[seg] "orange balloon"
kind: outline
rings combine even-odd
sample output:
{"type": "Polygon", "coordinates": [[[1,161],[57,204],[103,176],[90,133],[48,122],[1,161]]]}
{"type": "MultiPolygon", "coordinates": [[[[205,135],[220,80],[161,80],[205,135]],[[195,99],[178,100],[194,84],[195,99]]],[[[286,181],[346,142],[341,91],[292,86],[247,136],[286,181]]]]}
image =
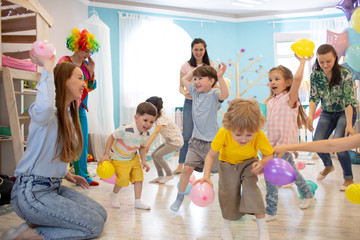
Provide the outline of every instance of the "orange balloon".
{"type": "Polygon", "coordinates": [[[313,50],[314,52],[315,44],[310,40],[306,39],[302,39],[300,40],[299,40],[293,44],[292,43],[291,49],[300,57],[309,57],[313,55],[313,50]]]}

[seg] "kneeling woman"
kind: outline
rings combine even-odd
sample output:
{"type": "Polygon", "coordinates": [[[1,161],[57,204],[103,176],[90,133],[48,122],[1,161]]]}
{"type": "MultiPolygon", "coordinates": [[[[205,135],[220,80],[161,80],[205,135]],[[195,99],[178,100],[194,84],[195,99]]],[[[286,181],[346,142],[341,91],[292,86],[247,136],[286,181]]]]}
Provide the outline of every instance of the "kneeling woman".
{"type": "Polygon", "coordinates": [[[15,171],[16,180],[12,192],[11,204],[16,213],[27,222],[19,226],[8,230],[2,235],[0,239],[87,239],[99,236],[102,232],[107,216],[106,210],[94,200],[70,188],[61,185],[63,176],[69,181],[85,188],[89,186],[86,180],[82,177],[71,174],[67,168],[67,164],[80,156],[83,143],[78,113],[78,101],[81,97],[85,85],[81,69],[70,63],[60,63],[53,69],[55,56],[51,59],[46,59],[32,52],[30,54],[33,62],[44,67],[41,79],[37,86],[37,94],[36,101],[30,106],[29,111],[31,118],[27,143],[27,148],[15,171]]]}

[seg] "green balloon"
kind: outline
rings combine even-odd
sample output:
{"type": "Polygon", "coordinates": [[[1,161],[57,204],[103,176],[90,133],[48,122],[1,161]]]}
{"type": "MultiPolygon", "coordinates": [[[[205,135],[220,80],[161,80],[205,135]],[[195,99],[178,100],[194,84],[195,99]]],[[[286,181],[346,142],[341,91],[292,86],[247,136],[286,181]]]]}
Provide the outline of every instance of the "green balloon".
{"type": "MultiPolygon", "coordinates": [[[[310,180],[305,180],[307,183],[309,187],[309,188],[313,195],[315,195],[315,191],[316,191],[318,187],[317,184],[310,180]]],[[[301,192],[298,187],[298,192],[300,196],[300,199],[303,199],[303,197],[301,192]]]]}

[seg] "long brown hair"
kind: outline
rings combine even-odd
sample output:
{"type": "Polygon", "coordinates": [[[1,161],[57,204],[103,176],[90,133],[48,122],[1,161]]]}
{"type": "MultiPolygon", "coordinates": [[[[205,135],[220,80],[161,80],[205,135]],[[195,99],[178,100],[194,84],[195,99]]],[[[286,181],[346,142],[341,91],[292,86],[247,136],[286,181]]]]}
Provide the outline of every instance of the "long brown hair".
{"type": "Polygon", "coordinates": [[[83,140],[81,128],[79,119],[78,106],[78,101],[76,100],[72,101],[69,106],[66,105],[66,101],[68,93],[68,90],[66,84],[68,80],[71,76],[74,70],[77,66],[71,63],[64,62],[57,65],[54,69],[54,73],[56,93],[56,103],[58,126],[58,133],[56,143],[56,156],[54,157],[59,157],[62,162],[68,163],[72,162],[80,157],[82,153],[83,145],[83,140]]]}
{"type": "MultiPolygon", "coordinates": [[[[336,52],[333,46],[329,44],[322,44],[317,50],[317,55],[324,55],[330,52],[332,53],[335,58],[334,67],[333,65],[332,72],[332,76],[329,83],[329,89],[334,86],[339,84],[341,81],[341,70],[339,69],[343,68],[345,68],[338,64],[338,57],[336,52]]],[[[316,60],[314,64],[312,69],[313,71],[317,71],[322,70],[318,60],[318,58],[316,58],[316,60]]]]}
{"type": "MultiPolygon", "coordinates": [[[[271,70],[270,68],[269,74],[273,71],[280,71],[283,75],[283,77],[287,80],[291,80],[291,83],[292,84],[293,79],[293,75],[291,71],[286,67],[282,65],[278,65],[280,66],[274,67],[271,70]]],[[[297,124],[299,129],[303,126],[301,125],[305,125],[306,123],[307,116],[301,104],[298,109],[297,124]]],[[[266,104],[274,95],[270,88],[270,95],[265,101],[266,104]]],[[[286,88],[286,91],[289,92],[291,87],[291,85],[286,88]]],[[[300,101],[299,99],[298,97],[298,101],[300,101]]]]}
{"type": "Polygon", "coordinates": [[[202,44],[205,50],[205,52],[202,60],[204,65],[206,65],[210,66],[210,61],[207,50],[207,45],[205,41],[203,39],[199,38],[196,38],[192,41],[191,46],[191,57],[189,61],[188,61],[191,67],[197,67],[197,63],[192,51],[193,48],[195,44],[202,44]]]}

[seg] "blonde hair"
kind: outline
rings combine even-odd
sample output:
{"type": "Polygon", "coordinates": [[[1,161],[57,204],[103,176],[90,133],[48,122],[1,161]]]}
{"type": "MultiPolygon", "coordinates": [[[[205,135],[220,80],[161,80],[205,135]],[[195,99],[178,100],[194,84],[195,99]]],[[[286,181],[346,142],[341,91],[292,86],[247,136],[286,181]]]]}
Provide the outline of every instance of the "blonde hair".
{"type": "MultiPolygon", "coordinates": [[[[282,65],[280,65],[271,69],[270,68],[269,74],[274,71],[280,71],[285,79],[286,80],[290,80],[291,82],[290,87],[289,85],[286,89],[287,92],[289,92],[293,81],[293,75],[291,71],[286,67],[282,65]]],[[[300,105],[298,109],[297,124],[299,129],[306,123],[306,119],[307,117],[305,112],[302,106],[300,105]]],[[[273,96],[275,94],[273,93],[270,88],[270,95],[265,101],[266,104],[273,96]]]]}
{"type": "Polygon", "coordinates": [[[252,99],[234,98],[229,104],[227,111],[224,116],[222,123],[224,128],[230,131],[238,131],[242,132],[246,130],[246,131],[255,133],[261,130],[265,122],[265,116],[261,113],[259,104],[256,100],[252,99]]]}

